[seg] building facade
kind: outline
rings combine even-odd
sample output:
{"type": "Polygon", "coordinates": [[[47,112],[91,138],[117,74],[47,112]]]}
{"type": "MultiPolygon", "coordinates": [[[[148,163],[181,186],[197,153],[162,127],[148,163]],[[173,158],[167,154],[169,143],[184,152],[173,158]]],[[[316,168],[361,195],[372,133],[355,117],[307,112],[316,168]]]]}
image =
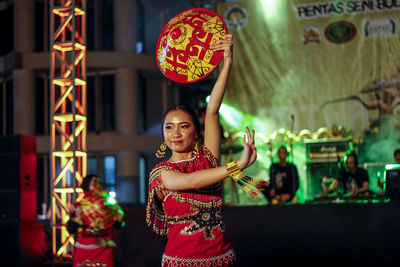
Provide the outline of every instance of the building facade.
{"type": "MultiPolygon", "coordinates": [[[[120,203],[141,204],[146,202],[147,180],[148,173],[156,162],[154,154],[162,141],[160,123],[162,115],[170,104],[181,102],[189,96],[194,103],[198,103],[193,96],[194,86],[178,85],[167,80],[157,68],[154,52],[158,37],[165,23],[176,14],[193,6],[187,1],[129,0],[87,0],[87,27],[86,34],[87,56],[87,133],[88,173],[96,173],[103,177],[106,188],[116,192],[120,203]]],[[[50,125],[49,77],[50,59],[49,46],[50,0],[2,0],[0,6],[0,136],[15,135],[35,136],[37,141],[38,173],[38,206],[49,201],[50,191],[49,163],[50,147],[49,129],[50,125]]]]}

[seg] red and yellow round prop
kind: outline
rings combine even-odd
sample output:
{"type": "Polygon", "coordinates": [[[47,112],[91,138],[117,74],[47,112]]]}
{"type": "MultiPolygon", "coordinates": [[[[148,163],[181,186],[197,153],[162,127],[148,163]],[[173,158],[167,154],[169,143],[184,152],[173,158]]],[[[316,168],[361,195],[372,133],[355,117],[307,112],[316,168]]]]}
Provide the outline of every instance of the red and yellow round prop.
{"type": "Polygon", "coordinates": [[[87,227],[93,228],[101,230],[109,228],[113,226],[117,219],[116,216],[119,208],[118,204],[114,199],[110,197],[107,191],[103,190],[95,190],[87,192],[83,198],[79,203],[81,210],[81,216],[83,221],[87,227]]]}
{"type": "Polygon", "coordinates": [[[156,51],[156,55],[158,66],[165,76],[173,81],[181,83],[191,83],[202,79],[209,75],[218,65],[222,59],[224,52],[219,50],[215,52],[210,49],[210,45],[225,37],[227,33],[226,25],[220,16],[211,10],[200,8],[193,8],[180,13],[171,19],[163,29],[158,40],[156,51]]]}

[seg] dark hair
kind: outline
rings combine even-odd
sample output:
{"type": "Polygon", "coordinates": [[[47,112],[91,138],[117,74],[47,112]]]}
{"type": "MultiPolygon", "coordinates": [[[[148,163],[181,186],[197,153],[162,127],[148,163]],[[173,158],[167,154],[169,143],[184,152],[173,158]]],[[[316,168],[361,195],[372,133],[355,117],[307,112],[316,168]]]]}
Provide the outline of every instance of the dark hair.
{"type": "Polygon", "coordinates": [[[394,152],[394,156],[399,153],[400,153],[400,147],[398,150],[397,148],[394,152]]]}
{"type": "Polygon", "coordinates": [[[90,183],[93,178],[97,178],[99,179],[101,178],[97,175],[91,174],[85,176],[82,182],[81,187],[85,193],[86,192],[89,191],[90,183]]]}
{"type": "Polygon", "coordinates": [[[161,127],[162,136],[164,137],[163,132],[163,127],[165,120],[166,117],[169,112],[174,111],[181,110],[185,112],[191,117],[193,122],[196,129],[196,132],[198,136],[198,138],[201,138],[201,126],[199,118],[197,112],[191,107],[185,104],[174,104],[176,105],[172,105],[164,114],[161,127]]]}
{"type": "Polygon", "coordinates": [[[352,157],[354,158],[355,164],[357,167],[358,165],[358,158],[357,154],[353,151],[348,153],[347,154],[347,158],[351,156],[352,157]]]}
{"type": "Polygon", "coordinates": [[[282,149],[284,149],[288,155],[288,150],[286,146],[284,145],[283,145],[279,147],[277,151],[278,155],[280,153],[278,152],[282,149]]]}
{"type": "Polygon", "coordinates": [[[286,149],[284,150],[288,151],[287,147],[285,145],[281,145],[278,149],[278,151],[281,149],[286,149]]]}

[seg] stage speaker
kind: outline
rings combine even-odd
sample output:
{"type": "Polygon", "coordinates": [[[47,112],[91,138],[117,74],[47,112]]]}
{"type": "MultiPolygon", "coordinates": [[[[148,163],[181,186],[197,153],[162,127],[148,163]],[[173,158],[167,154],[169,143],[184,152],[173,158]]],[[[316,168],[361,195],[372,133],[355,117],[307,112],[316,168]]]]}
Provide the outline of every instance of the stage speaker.
{"type": "Polygon", "coordinates": [[[306,165],[307,169],[307,198],[310,199],[317,197],[323,192],[323,186],[328,186],[332,183],[334,179],[339,177],[338,174],[338,162],[321,162],[319,163],[309,163],[306,165]]]}
{"type": "Polygon", "coordinates": [[[36,142],[36,138],[28,136],[19,136],[0,136],[0,221],[12,223],[19,222],[35,222],[37,215],[37,190],[36,185],[37,165],[36,142]]]}
{"type": "Polygon", "coordinates": [[[43,225],[36,222],[37,212],[37,168],[36,137],[16,135],[18,136],[0,136],[0,236],[2,237],[1,248],[1,266],[43,266],[39,264],[43,259],[44,241],[43,232],[43,225]]]}
{"type": "Polygon", "coordinates": [[[2,238],[2,242],[0,242],[0,266],[14,266],[25,267],[40,266],[45,267],[46,259],[45,251],[46,249],[44,225],[40,223],[31,222],[27,223],[22,222],[20,223],[12,223],[0,222],[0,235],[2,238]]]}
{"type": "Polygon", "coordinates": [[[20,245],[20,228],[19,223],[12,223],[0,222],[0,235],[2,238],[2,242],[0,242],[0,254],[1,262],[0,266],[21,266],[20,258],[21,254],[20,245]]]}
{"type": "Polygon", "coordinates": [[[19,195],[18,191],[0,191],[0,222],[5,223],[18,223],[19,221],[19,195]]]}
{"type": "Polygon", "coordinates": [[[349,148],[349,140],[346,138],[334,138],[330,139],[308,139],[304,140],[305,148],[306,149],[307,171],[306,198],[310,200],[320,195],[323,191],[323,185],[328,186],[332,182],[334,178],[338,178],[338,160],[344,156],[349,148]]]}

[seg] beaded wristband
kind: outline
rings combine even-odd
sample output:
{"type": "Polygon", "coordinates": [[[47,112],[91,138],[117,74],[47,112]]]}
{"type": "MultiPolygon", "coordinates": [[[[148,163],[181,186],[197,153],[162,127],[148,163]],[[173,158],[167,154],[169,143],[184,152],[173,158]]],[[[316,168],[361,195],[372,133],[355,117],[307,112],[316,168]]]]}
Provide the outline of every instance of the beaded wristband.
{"type": "Polygon", "coordinates": [[[264,190],[263,187],[268,185],[269,184],[265,181],[264,181],[246,176],[242,171],[237,165],[236,161],[234,161],[226,164],[226,170],[228,174],[234,181],[238,183],[238,185],[254,199],[255,199],[259,196],[258,195],[257,191],[264,190]]]}
{"type": "Polygon", "coordinates": [[[229,175],[232,173],[237,172],[235,171],[240,171],[240,170],[237,165],[236,161],[233,161],[226,164],[226,169],[229,175]]]}
{"type": "Polygon", "coordinates": [[[240,179],[245,177],[245,175],[237,165],[236,161],[234,161],[226,164],[226,169],[228,173],[229,176],[236,181],[240,180],[240,179]]]}

